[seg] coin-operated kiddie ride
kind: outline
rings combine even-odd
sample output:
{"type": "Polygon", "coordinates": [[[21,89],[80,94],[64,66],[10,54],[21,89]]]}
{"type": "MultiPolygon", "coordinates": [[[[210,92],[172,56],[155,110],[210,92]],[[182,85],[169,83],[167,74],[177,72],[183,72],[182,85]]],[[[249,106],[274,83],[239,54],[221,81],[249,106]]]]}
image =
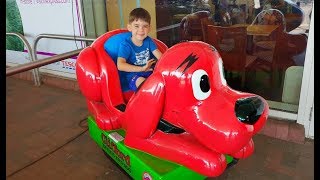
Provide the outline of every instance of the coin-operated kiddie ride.
{"type": "Polygon", "coordinates": [[[80,88],[87,101],[88,108],[92,116],[88,117],[88,123],[90,135],[97,144],[119,165],[134,179],[175,179],[179,178],[202,179],[221,175],[227,167],[235,163],[239,159],[249,157],[254,152],[254,144],[252,138],[265,124],[269,109],[265,100],[258,95],[233,90],[227,84],[223,74],[223,61],[214,47],[202,42],[183,42],[168,49],[160,40],[154,39],[160,51],[164,53],[157,63],[153,73],[140,87],[136,93],[129,92],[125,81],[116,67],[117,52],[120,42],[132,34],[124,30],[113,30],[99,37],[91,46],[84,49],[79,55],[76,65],[76,73],[80,88]]]}

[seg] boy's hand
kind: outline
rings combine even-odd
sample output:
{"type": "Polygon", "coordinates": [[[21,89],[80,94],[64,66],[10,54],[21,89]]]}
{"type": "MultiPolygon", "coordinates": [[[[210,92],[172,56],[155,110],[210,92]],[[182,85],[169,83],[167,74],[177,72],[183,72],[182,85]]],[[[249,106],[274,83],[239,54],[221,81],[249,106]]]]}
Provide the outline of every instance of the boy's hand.
{"type": "Polygon", "coordinates": [[[157,61],[153,59],[151,59],[147,61],[146,65],[142,66],[142,70],[145,71],[152,71],[154,70],[150,67],[157,61]]]}

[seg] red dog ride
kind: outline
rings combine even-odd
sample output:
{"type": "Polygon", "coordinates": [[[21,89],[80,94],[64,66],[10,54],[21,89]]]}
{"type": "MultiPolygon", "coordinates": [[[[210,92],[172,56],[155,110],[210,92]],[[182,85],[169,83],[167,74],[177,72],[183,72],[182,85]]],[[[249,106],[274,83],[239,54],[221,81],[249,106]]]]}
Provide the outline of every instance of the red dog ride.
{"type": "MultiPolygon", "coordinates": [[[[98,53],[107,53],[103,52],[97,52],[95,44],[82,52],[77,61],[77,75],[81,91],[86,96],[89,109],[101,129],[108,130],[122,128],[126,130],[126,136],[124,142],[127,146],[185,166],[201,174],[208,176],[217,176],[223,173],[227,165],[225,153],[235,158],[245,158],[252,154],[254,149],[252,138],[264,125],[268,115],[269,107],[264,99],[256,95],[237,91],[229,88],[224,78],[222,61],[218,52],[211,46],[202,42],[185,42],[176,45],[167,50],[158,62],[153,73],[125,105],[120,88],[120,84],[115,65],[110,58],[106,59],[99,59],[98,53]],[[119,96],[118,98],[112,97],[111,94],[119,96]],[[111,80],[115,84],[110,84],[111,80]]],[[[116,34],[124,31],[114,31],[110,34],[116,34]]]]}

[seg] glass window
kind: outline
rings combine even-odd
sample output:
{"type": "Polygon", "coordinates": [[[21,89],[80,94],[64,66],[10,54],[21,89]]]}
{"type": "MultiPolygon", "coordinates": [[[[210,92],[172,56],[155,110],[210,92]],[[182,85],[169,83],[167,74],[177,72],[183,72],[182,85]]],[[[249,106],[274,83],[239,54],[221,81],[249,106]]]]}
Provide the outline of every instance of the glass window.
{"type": "Polygon", "coordinates": [[[175,44],[184,41],[198,40],[203,41],[212,45],[218,50],[223,60],[227,83],[234,89],[250,92],[260,95],[267,99],[271,108],[274,109],[297,113],[299,100],[304,63],[313,0],[260,0],[260,4],[255,4],[253,0],[156,0],[156,16],[157,38],[162,41],[170,47],[175,44]]]}

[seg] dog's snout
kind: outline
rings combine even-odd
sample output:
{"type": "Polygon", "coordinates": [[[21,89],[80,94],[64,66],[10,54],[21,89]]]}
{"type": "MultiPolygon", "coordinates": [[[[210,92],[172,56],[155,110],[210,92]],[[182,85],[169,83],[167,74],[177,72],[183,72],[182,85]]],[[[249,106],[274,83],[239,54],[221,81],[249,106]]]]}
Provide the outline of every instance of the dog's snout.
{"type": "Polygon", "coordinates": [[[264,108],[264,104],[262,100],[258,96],[254,96],[254,97],[243,98],[236,101],[235,108],[236,117],[242,122],[246,124],[251,124],[251,125],[255,124],[263,112],[264,108]]]}

